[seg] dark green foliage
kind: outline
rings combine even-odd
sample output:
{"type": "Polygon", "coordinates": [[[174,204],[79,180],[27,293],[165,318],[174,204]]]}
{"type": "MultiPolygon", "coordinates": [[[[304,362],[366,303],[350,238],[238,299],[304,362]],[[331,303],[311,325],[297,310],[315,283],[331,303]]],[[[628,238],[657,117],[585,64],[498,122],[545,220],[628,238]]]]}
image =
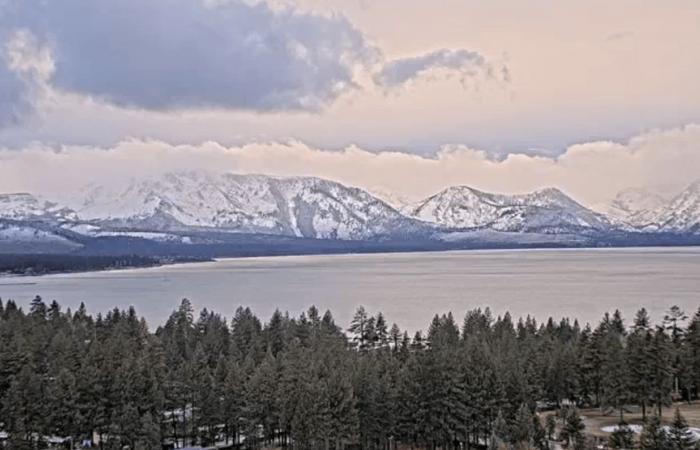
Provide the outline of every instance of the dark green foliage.
{"type": "MultiPolygon", "coordinates": [[[[132,308],[90,317],[82,304],[73,314],[36,296],[26,313],[12,301],[0,302],[0,431],[8,432],[10,448],[44,448],[46,436],[63,436],[75,442],[98,439],[102,448],[154,449],[163,444],[190,446],[237,445],[248,448],[285,447],[316,450],[358,448],[382,450],[405,446],[451,449],[483,446],[522,449],[547,449],[556,429],[554,413],[542,424],[540,408],[557,408],[562,412],[561,438],[569,448],[582,449],[589,445],[577,406],[607,406],[621,411],[630,403],[659,407],[669,403],[675,374],[689,400],[697,397],[700,344],[700,312],[682,329],[681,317],[653,330],[645,310],[640,310],[628,335],[620,314],[606,315],[596,329],[566,320],[538,323],[530,317],[516,321],[508,314],[493,318],[489,309],[468,311],[460,331],[452,314],[435,315],[425,334],[417,330],[413,339],[379,314],[359,308],[346,336],[336,324],[331,313],[312,308],[295,318],[277,310],[265,324],[248,308],[238,308],[230,322],[206,308],[197,315],[186,298],[154,334],[132,308]]],[[[651,418],[642,438],[642,448],[688,448],[687,431],[680,415],[667,439],[656,418],[651,418]]],[[[628,448],[629,434],[622,431],[611,436],[611,446],[628,448]]]]}
{"type": "Polygon", "coordinates": [[[547,416],[545,428],[546,428],[547,437],[549,440],[553,439],[556,428],[556,418],[554,414],[551,414],[547,416]]]}
{"type": "Polygon", "coordinates": [[[625,422],[620,422],[615,430],[611,434],[608,440],[609,448],[618,449],[630,449],[634,448],[634,434],[630,427],[625,422]]]}
{"type": "Polygon", "coordinates": [[[585,426],[577,408],[572,408],[566,412],[563,426],[562,427],[560,435],[560,439],[565,442],[567,446],[577,448],[582,445],[584,438],[584,434],[585,426]]]}
{"type": "Polygon", "coordinates": [[[103,255],[49,254],[0,254],[0,274],[27,275],[39,275],[53,273],[78,272],[139,267],[147,267],[176,262],[199,261],[207,260],[202,257],[181,257],[159,258],[146,256],[128,255],[111,256],[103,255]]]}
{"type": "Polygon", "coordinates": [[[671,444],[666,433],[662,427],[659,417],[660,416],[654,415],[645,423],[643,431],[640,437],[640,450],[671,450],[671,444]]]}
{"type": "Polygon", "coordinates": [[[670,448],[674,450],[689,450],[695,448],[693,441],[693,437],[684,418],[681,414],[679,409],[676,408],[673,420],[668,430],[668,440],[670,444],[670,448]]]}

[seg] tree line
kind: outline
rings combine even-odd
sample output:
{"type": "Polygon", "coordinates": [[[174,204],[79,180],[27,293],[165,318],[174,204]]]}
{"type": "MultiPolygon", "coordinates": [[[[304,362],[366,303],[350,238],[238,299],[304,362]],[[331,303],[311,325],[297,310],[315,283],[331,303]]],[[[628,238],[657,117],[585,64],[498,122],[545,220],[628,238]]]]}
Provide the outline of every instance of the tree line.
{"type": "Polygon", "coordinates": [[[197,316],[186,298],[162,326],[151,332],[133,308],[91,316],[82,304],[75,312],[35,297],[26,313],[12,301],[0,302],[0,432],[5,434],[7,447],[14,449],[43,448],[50,436],[64,437],[66,448],[80,444],[107,449],[160,449],[198,445],[253,449],[271,446],[330,450],[353,449],[388,450],[404,447],[455,449],[472,448],[550,448],[550,440],[557,439],[572,448],[588,448],[578,408],[596,406],[619,416],[621,425],[610,439],[610,446],[638,445],[650,449],[693,448],[690,438],[680,448],[671,442],[657,419],[674,395],[685,401],[697,400],[700,386],[700,309],[691,317],[673,306],[656,326],[642,308],[628,327],[618,311],[605,315],[595,327],[566,319],[538,323],[532,316],[515,320],[507,313],[495,318],[488,308],[470,310],[459,324],[452,314],[435,315],[426,331],[410,335],[378,313],[372,314],[360,306],[346,331],[337,325],[331,313],[312,308],[297,317],[277,311],[264,323],[248,308],[239,307],[230,321],[204,308],[197,316]],[[631,441],[623,416],[630,405],[638,405],[649,425],[639,443],[631,441]]]}
{"type": "Polygon", "coordinates": [[[79,272],[128,268],[147,267],[178,262],[201,261],[205,258],[189,257],[160,257],[136,255],[98,255],[76,254],[6,254],[0,253],[0,275],[6,274],[15,275],[41,275],[53,273],[79,272]]]}

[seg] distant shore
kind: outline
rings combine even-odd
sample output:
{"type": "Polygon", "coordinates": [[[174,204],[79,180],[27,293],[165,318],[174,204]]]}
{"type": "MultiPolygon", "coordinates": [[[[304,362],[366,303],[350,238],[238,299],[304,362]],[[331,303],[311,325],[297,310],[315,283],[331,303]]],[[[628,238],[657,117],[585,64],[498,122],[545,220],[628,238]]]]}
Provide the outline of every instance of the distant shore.
{"type": "Polygon", "coordinates": [[[246,251],[225,253],[209,256],[205,255],[159,256],[129,255],[92,255],[70,254],[0,254],[0,280],[17,279],[16,283],[0,283],[2,285],[32,284],[18,281],[22,278],[36,276],[98,272],[153,268],[180,264],[213,262],[218,260],[283,257],[336,255],[356,255],[416,253],[475,251],[520,251],[629,249],[697,248],[699,245],[690,245],[610,246],[573,246],[551,245],[539,246],[529,245],[505,246],[450,247],[424,248],[420,246],[400,248],[400,247],[313,249],[309,251],[276,251],[264,248],[257,252],[246,251]]]}
{"type": "MultiPolygon", "coordinates": [[[[159,257],[132,255],[109,256],[97,255],[51,254],[0,254],[0,280],[11,278],[19,279],[24,277],[71,273],[95,272],[156,267],[173,264],[212,261],[211,258],[185,256],[179,257],[159,257]]],[[[18,282],[10,284],[31,284],[18,282]]]]}

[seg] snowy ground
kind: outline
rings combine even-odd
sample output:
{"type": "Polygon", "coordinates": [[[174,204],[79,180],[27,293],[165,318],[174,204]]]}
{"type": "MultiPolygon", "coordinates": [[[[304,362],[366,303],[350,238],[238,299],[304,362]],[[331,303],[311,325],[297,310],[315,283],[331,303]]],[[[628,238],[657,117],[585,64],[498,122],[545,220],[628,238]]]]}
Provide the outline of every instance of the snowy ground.
{"type": "MultiPolygon", "coordinates": [[[[633,424],[632,425],[628,425],[628,428],[632,430],[635,434],[640,434],[643,430],[643,425],[633,424]]],[[[601,430],[608,433],[612,433],[618,430],[619,426],[620,425],[613,425],[611,426],[606,426],[601,428],[601,430]]]]}

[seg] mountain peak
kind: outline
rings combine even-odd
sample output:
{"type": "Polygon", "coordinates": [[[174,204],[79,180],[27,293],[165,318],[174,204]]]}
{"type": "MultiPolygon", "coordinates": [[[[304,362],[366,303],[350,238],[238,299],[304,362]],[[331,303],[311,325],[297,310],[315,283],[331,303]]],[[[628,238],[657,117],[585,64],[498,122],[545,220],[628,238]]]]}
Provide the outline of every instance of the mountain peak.
{"type": "Polygon", "coordinates": [[[83,219],[125,228],[150,229],[157,224],[159,231],[197,229],[214,229],[231,232],[275,234],[315,238],[350,239],[362,239],[391,234],[414,226],[414,221],[402,215],[392,207],[362,190],[324,179],[311,177],[282,177],[189,171],[167,173],[159,177],[133,180],[125,189],[92,189],[77,210],[83,219]]]}
{"type": "Polygon", "coordinates": [[[489,228],[499,231],[533,231],[558,232],[562,230],[585,229],[606,229],[611,226],[604,217],[585,208],[556,188],[545,188],[527,194],[515,195],[494,194],[477,190],[468,186],[455,186],[444,190],[417,204],[410,213],[420,220],[441,225],[448,228],[468,229],[477,228],[489,228]]]}

